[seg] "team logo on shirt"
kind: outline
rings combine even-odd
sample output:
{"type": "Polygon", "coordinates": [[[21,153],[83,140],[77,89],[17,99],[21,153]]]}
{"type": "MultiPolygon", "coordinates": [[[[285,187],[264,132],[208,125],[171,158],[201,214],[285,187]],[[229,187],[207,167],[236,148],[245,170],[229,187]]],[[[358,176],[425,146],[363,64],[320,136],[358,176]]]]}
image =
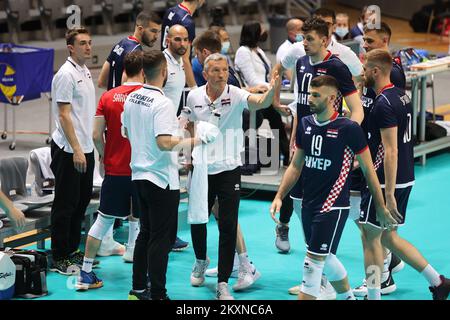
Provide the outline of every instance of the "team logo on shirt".
{"type": "Polygon", "coordinates": [[[305,66],[301,66],[300,71],[302,74],[304,72],[305,68],[305,66]]]}
{"type": "Polygon", "coordinates": [[[330,138],[338,138],[338,130],[334,129],[327,129],[327,133],[326,136],[330,138]]]}
{"type": "Polygon", "coordinates": [[[311,133],[312,128],[309,126],[308,126],[305,132],[305,134],[310,135],[311,133]]]}
{"type": "Polygon", "coordinates": [[[225,99],[222,99],[221,102],[222,106],[229,105],[231,105],[231,99],[229,98],[225,99]]]}

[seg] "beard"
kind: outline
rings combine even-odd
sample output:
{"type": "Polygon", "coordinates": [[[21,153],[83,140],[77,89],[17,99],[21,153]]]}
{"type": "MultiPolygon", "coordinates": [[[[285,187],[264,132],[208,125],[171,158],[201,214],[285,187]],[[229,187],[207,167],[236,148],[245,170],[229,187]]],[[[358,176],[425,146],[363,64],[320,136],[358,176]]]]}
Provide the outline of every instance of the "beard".
{"type": "Polygon", "coordinates": [[[182,47],[174,51],[180,56],[182,56],[186,53],[187,49],[188,48],[182,47]]]}
{"type": "Polygon", "coordinates": [[[367,88],[373,88],[375,85],[375,80],[373,78],[369,77],[365,77],[364,83],[367,88]]]}
{"type": "Polygon", "coordinates": [[[147,34],[143,33],[142,38],[142,43],[147,46],[150,47],[152,47],[155,41],[151,41],[146,35],[147,34]]]}

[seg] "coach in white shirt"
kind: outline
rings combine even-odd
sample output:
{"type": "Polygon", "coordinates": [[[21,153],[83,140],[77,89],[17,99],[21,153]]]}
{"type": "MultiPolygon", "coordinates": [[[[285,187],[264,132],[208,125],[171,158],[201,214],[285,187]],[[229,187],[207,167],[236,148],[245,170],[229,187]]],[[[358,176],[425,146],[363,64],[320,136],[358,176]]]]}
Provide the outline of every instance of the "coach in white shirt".
{"type": "Polygon", "coordinates": [[[165,286],[168,257],[176,236],[179,198],[179,178],[177,166],[177,151],[183,148],[189,148],[196,144],[201,144],[200,140],[195,138],[183,139],[176,136],[178,129],[178,122],[172,101],[164,95],[162,88],[167,76],[167,63],[164,55],[161,51],[154,50],[143,53],[143,67],[146,80],[146,84],[140,89],[128,95],[124,108],[122,120],[125,133],[130,141],[132,153],[131,158],[132,179],[137,187],[141,213],[140,217],[141,227],[135,246],[133,266],[133,287],[129,295],[134,298],[143,299],[164,300],[168,298],[165,286]],[[149,294],[147,287],[147,273],[150,277],[151,289],[149,294]]]}
{"type": "Polygon", "coordinates": [[[175,108],[175,112],[178,113],[181,98],[186,81],[186,77],[182,58],[189,48],[189,41],[188,32],[184,26],[178,25],[173,25],[169,30],[166,40],[167,48],[163,52],[167,61],[167,68],[168,70],[167,81],[164,85],[163,90],[164,94],[171,100],[175,108]]]}
{"type": "MultiPolygon", "coordinates": [[[[269,107],[273,99],[275,82],[279,82],[279,77],[275,76],[269,85],[269,89],[263,96],[253,95],[246,91],[227,84],[228,76],[228,68],[227,57],[217,53],[211,55],[205,60],[203,75],[207,81],[206,85],[195,89],[188,94],[187,107],[183,108],[181,116],[182,120],[196,121],[200,120],[218,123],[221,134],[208,148],[208,207],[210,213],[217,195],[219,203],[219,247],[218,270],[218,283],[216,293],[216,298],[222,300],[233,299],[229,292],[227,283],[233,268],[233,262],[236,244],[236,238],[241,182],[240,170],[243,147],[242,113],[245,108],[256,110],[269,107]]],[[[207,247],[206,224],[192,224],[191,231],[196,260],[191,276],[191,285],[198,286],[203,284],[206,270],[209,263],[206,252],[207,247]]]]}
{"type": "Polygon", "coordinates": [[[78,251],[81,237],[81,224],[87,207],[90,201],[92,192],[94,161],[94,146],[92,137],[94,118],[96,109],[95,90],[91,75],[84,62],[91,57],[91,38],[87,30],[83,28],[77,28],[66,31],[66,41],[70,54],[67,60],[55,75],[52,82],[52,110],[56,124],[56,128],[52,135],[51,153],[52,157],[51,168],[55,176],[55,196],[51,212],[51,225],[52,251],[54,263],[51,270],[64,274],[71,274],[70,267],[82,261],[83,254],[78,251]]]}

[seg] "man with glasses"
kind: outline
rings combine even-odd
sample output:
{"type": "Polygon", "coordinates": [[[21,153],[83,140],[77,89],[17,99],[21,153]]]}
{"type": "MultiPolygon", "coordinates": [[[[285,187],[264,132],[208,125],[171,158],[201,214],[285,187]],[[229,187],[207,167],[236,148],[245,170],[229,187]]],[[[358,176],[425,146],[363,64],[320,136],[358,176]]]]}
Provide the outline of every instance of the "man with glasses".
{"type": "Polygon", "coordinates": [[[105,88],[108,90],[120,86],[125,80],[123,61],[126,54],[135,50],[143,50],[142,45],[143,44],[149,47],[152,47],[156,41],[161,31],[161,27],[162,21],[158,15],[152,12],[141,12],[136,19],[134,34],[123,39],[113,47],[109,56],[103,65],[98,81],[98,88],[105,88]]]}

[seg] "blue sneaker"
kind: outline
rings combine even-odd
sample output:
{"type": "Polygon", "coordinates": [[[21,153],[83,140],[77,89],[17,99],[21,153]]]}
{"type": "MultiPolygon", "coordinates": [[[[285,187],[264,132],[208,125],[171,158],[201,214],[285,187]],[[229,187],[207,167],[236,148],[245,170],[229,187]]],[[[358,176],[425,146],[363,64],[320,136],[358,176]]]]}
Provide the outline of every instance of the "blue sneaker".
{"type": "Polygon", "coordinates": [[[103,281],[97,277],[95,273],[93,272],[88,273],[82,270],[81,270],[79,275],[78,278],[77,284],[75,286],[76,290],[79,291],[85,291],[89,289],[93,289],[100,288],[103,286],[103,281]]]}
{"type": "Polygon", "coordinates": [[[172,251],[176,251],[177,252],[185,250],[188,247],[189,243],[182,240],[180,238],[176,237],[176,240],[172,248],[172,251]]]}

